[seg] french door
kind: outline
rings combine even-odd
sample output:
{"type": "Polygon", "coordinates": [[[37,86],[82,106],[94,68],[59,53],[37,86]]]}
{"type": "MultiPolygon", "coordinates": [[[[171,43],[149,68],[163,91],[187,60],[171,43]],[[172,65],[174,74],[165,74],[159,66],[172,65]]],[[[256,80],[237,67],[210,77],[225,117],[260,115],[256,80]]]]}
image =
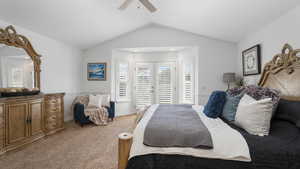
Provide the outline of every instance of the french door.
{"type": "Polygon", "coordinates": [[[135,76],[135,101],[136,107],[140,107],[145,105],[158,104],[172,104],[176,102],[176,79],[175,62],[161,62],[157,63],[136,63],[135,76]]]}

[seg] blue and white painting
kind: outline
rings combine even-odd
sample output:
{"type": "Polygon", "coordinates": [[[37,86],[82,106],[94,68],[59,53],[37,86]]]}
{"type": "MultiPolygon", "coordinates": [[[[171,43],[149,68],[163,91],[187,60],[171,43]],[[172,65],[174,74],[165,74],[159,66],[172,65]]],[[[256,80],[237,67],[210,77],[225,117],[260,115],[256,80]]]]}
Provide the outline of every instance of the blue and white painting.
{"type": "Polygon", "coordinates": [[[88,75],[88,80],[99,81],[105,81],[106,79],[106,63],[88,63],[87,67],[88,75]]]}

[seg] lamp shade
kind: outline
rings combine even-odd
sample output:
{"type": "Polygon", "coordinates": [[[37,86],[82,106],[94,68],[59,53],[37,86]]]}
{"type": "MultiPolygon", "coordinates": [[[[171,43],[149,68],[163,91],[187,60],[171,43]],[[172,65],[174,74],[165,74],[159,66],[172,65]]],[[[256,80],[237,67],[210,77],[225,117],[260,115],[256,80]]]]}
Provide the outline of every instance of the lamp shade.
{"type": "Polygon", "coordinates": [[[236,82],[235,81],[235,73],[224,73],[223,76],[223,82],[228,83],[236,82]]]}

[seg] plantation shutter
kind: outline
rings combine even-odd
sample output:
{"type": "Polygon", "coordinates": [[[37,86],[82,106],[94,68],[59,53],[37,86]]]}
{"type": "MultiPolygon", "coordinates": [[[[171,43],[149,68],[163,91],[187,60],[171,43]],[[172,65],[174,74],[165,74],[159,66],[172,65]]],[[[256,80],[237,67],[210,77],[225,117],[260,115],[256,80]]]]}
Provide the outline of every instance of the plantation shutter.
{"type": "Polygon", "coordinates": [[[136,101],[136,106],[137,108],[140,107],[153,104],[153,94],[154,90],[153,83],[153,65],[151,64],[137,64],[136,71],[136,95],[135,93],[136,101]]]}
{"type": "Polygon", "coordinates": [[[119,63],[118,80],[118,96],[119,100],[125,100],[130,98],[128,98],[129,96],[129,67],[128,63],[119,63]]]}
{"type": "Polygon", "coordinates": [[[184,69],[183,86],[183,101],[184,103],[193,104],[193,84],[192,69],[192,65],[186,65],[184,69]]]}
{"type": "Polygon", "coordinates": [[[174,81],[174,72],[172,64],[158,64],[158,70],[157,91],[158,92],[157,95],[158,103],[163,104],[171,104],[173,103],[175,98],[174,97],[175,92],[174,81]]]}

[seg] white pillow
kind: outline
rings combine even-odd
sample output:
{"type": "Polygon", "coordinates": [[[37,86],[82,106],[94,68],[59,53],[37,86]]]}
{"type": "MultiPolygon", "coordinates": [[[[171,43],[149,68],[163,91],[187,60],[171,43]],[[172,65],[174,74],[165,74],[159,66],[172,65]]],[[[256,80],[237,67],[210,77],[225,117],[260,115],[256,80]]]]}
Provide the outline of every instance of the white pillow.
{"type": "Polygon", "coordinates": [[[102,100],[102,104],[101,102],[102,106],[109,107],[110,107],[110,95],[100,95],[100,96],[102,100]]]}
{"type": "Polygon", "coordinates": [[[263,99],[258,101],[246,94],[242,97],[242,98],[238,106],[235,119],[235,124],[240,127],[244,129],[249,133],[255,135],[264,136],[269,134],[271,120],[272,116],[272,112],[273,108],[272,99],[270,98],[263,99]]]}
{"type": "Polygon", "coordinates": [[[103,98],[99,95],[89,95],[89,100],[88,107],[101,107],[102,99],[103,98]]]}

